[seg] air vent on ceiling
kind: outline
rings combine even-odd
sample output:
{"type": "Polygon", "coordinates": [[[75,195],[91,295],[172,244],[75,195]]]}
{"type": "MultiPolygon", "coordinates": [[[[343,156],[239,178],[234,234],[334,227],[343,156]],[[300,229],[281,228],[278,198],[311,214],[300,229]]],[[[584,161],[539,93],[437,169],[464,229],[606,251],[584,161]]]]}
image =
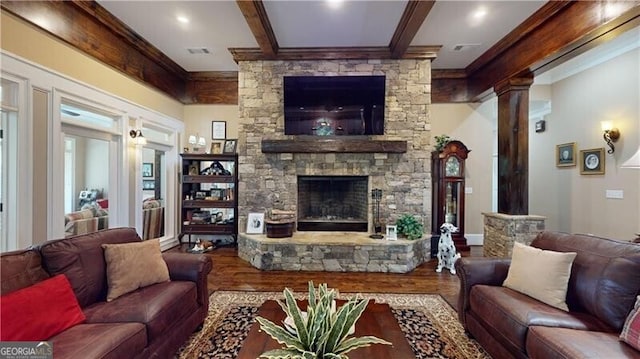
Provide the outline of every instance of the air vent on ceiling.
{"type": "Polygon", "coordinates": [[[480,46],[482,44],[476,43],[474,44],[457,44],[452,47],[452,51],[459,52],[463,51],[467,51],[473,48],[480,46]]]}
{"type": "Polygon", "coordinates": [[[206,48],[189,48],[187,49],[190,54],[208,54],[211,52],[206,48]]]}

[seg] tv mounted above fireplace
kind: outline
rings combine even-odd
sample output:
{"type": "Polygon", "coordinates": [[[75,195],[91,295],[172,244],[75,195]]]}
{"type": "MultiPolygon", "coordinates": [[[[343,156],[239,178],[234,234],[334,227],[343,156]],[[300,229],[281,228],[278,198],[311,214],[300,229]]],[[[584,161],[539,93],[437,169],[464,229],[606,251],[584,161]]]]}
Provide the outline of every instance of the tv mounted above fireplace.
{"type": "Polygon", "coordinates": [[[285,135],[291,135],[341,136],[384,135],[385,76],[284,76],[284,99],[285,135]]]}

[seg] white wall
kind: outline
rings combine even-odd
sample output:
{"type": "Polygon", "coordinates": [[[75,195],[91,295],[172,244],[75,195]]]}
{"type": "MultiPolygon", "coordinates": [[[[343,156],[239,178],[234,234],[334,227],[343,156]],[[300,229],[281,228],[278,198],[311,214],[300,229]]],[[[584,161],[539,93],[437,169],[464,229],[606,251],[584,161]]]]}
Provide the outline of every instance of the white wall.
{"type": "Polygon", "coordinates": [[[207,145],[206,150],[209,150],[212,139],[212,121],[226,121],[226,135],[227,139],[238,139],[238,105],[186,105],[183,112],[184,116],[185,130],[183,133],[182,140],[183,147],[192,147],[188,144],[187,140],[190,135],[200,136],[205,138],[207,145]]]}
{"type": "Polygon", "coordinates": [[[492,212],[492,193],[491,189],[492,177],[492,166],[495,137],[496,115],[496,100],[480,104],[434,104],[430,106],[431,126],[432,136],[447,134],[453,139],[461,140],[471,151],[466,161],[465,186],[468,192],[465,196],[465,234],[469,244],[482,244],[473,238],[480,238],[483,233],[483,217],[481,212],[492,212]]]}
{"type": "Polygon", "coordinates": [[[634,238],[633,234],[640,231],[640,171],[620,168],[621,164],[633,155],[640,143],[640,50],[636,49],[594,67],[552,84],[549,93],[553,109],[546,119],[547,131],[537,134],[530,126],[530,184],[529,205],[530,213],[548,216],[546,223],[548,229],[570,232],[589,233],[601,236],[629,240],[634,238]],[[616,152],[612,155],[605,154],[605,175],[580,175],[580,157],[578,156],[578,166],[557,168],[555,164],[556,144],[576,142],[578,155],[580,150],[604,147],[608,150],[602,137],[600,121],[612,121],[622,134],[616,145],[616,152]],[[624,190],[624,199],[605,199],[605,190],[624,190]]]}

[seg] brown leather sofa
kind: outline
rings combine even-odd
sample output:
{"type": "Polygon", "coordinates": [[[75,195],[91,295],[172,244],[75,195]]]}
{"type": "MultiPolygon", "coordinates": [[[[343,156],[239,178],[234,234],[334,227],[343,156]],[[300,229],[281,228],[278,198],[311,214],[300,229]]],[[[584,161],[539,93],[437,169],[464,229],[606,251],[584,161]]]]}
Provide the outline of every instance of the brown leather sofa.
{"type": "Polygon", "coordinates": [[[162,254],[169,270],[170,281],[151,285],[121,296],[110,302],[106,302],[107,288],[106,264],[101,244],[129,243],[141,240],[133,228],[117,228],[47,242],[36,248],[2,253],[0,259],[1,294],[5,294],[34,284],[57,274],[66,274],[87,320],[47,339],[53,342],[54,358],[173,358],[177,350],[204,321],[208,311],[207,275],[212,269],[211,259],[207,256],[174,252],[162,254]]]}
{"type": "Polygon", "coordinates": [[[516,291],[502,286],[509,269],[510,259],[467,257],[457,260],[456,267],[461,286],[458,304],[458,316],[467,333],[478,341],[493,358],[640,358],[640,353],[618,339],[626,318],[640,293],[640,245],[592,236],[549,232],[543,232],[534,239],[530,246],[560,252],[577,252],[571,271],[567,293],[568,312],[557,309],[516,291]]]}

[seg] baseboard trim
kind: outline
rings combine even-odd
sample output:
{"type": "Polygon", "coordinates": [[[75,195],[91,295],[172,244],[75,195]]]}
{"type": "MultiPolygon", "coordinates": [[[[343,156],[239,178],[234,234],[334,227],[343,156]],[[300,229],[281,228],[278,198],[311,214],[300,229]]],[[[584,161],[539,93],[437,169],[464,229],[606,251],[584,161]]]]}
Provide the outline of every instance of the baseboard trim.
{"type": "Polygon", "coordinates": [[[484,239],[484,235],[482,234],[465,234],[465,238],[467,239],[467,244],[469,245],[473,245],[482,246],[483,244],[484,239]]]}

